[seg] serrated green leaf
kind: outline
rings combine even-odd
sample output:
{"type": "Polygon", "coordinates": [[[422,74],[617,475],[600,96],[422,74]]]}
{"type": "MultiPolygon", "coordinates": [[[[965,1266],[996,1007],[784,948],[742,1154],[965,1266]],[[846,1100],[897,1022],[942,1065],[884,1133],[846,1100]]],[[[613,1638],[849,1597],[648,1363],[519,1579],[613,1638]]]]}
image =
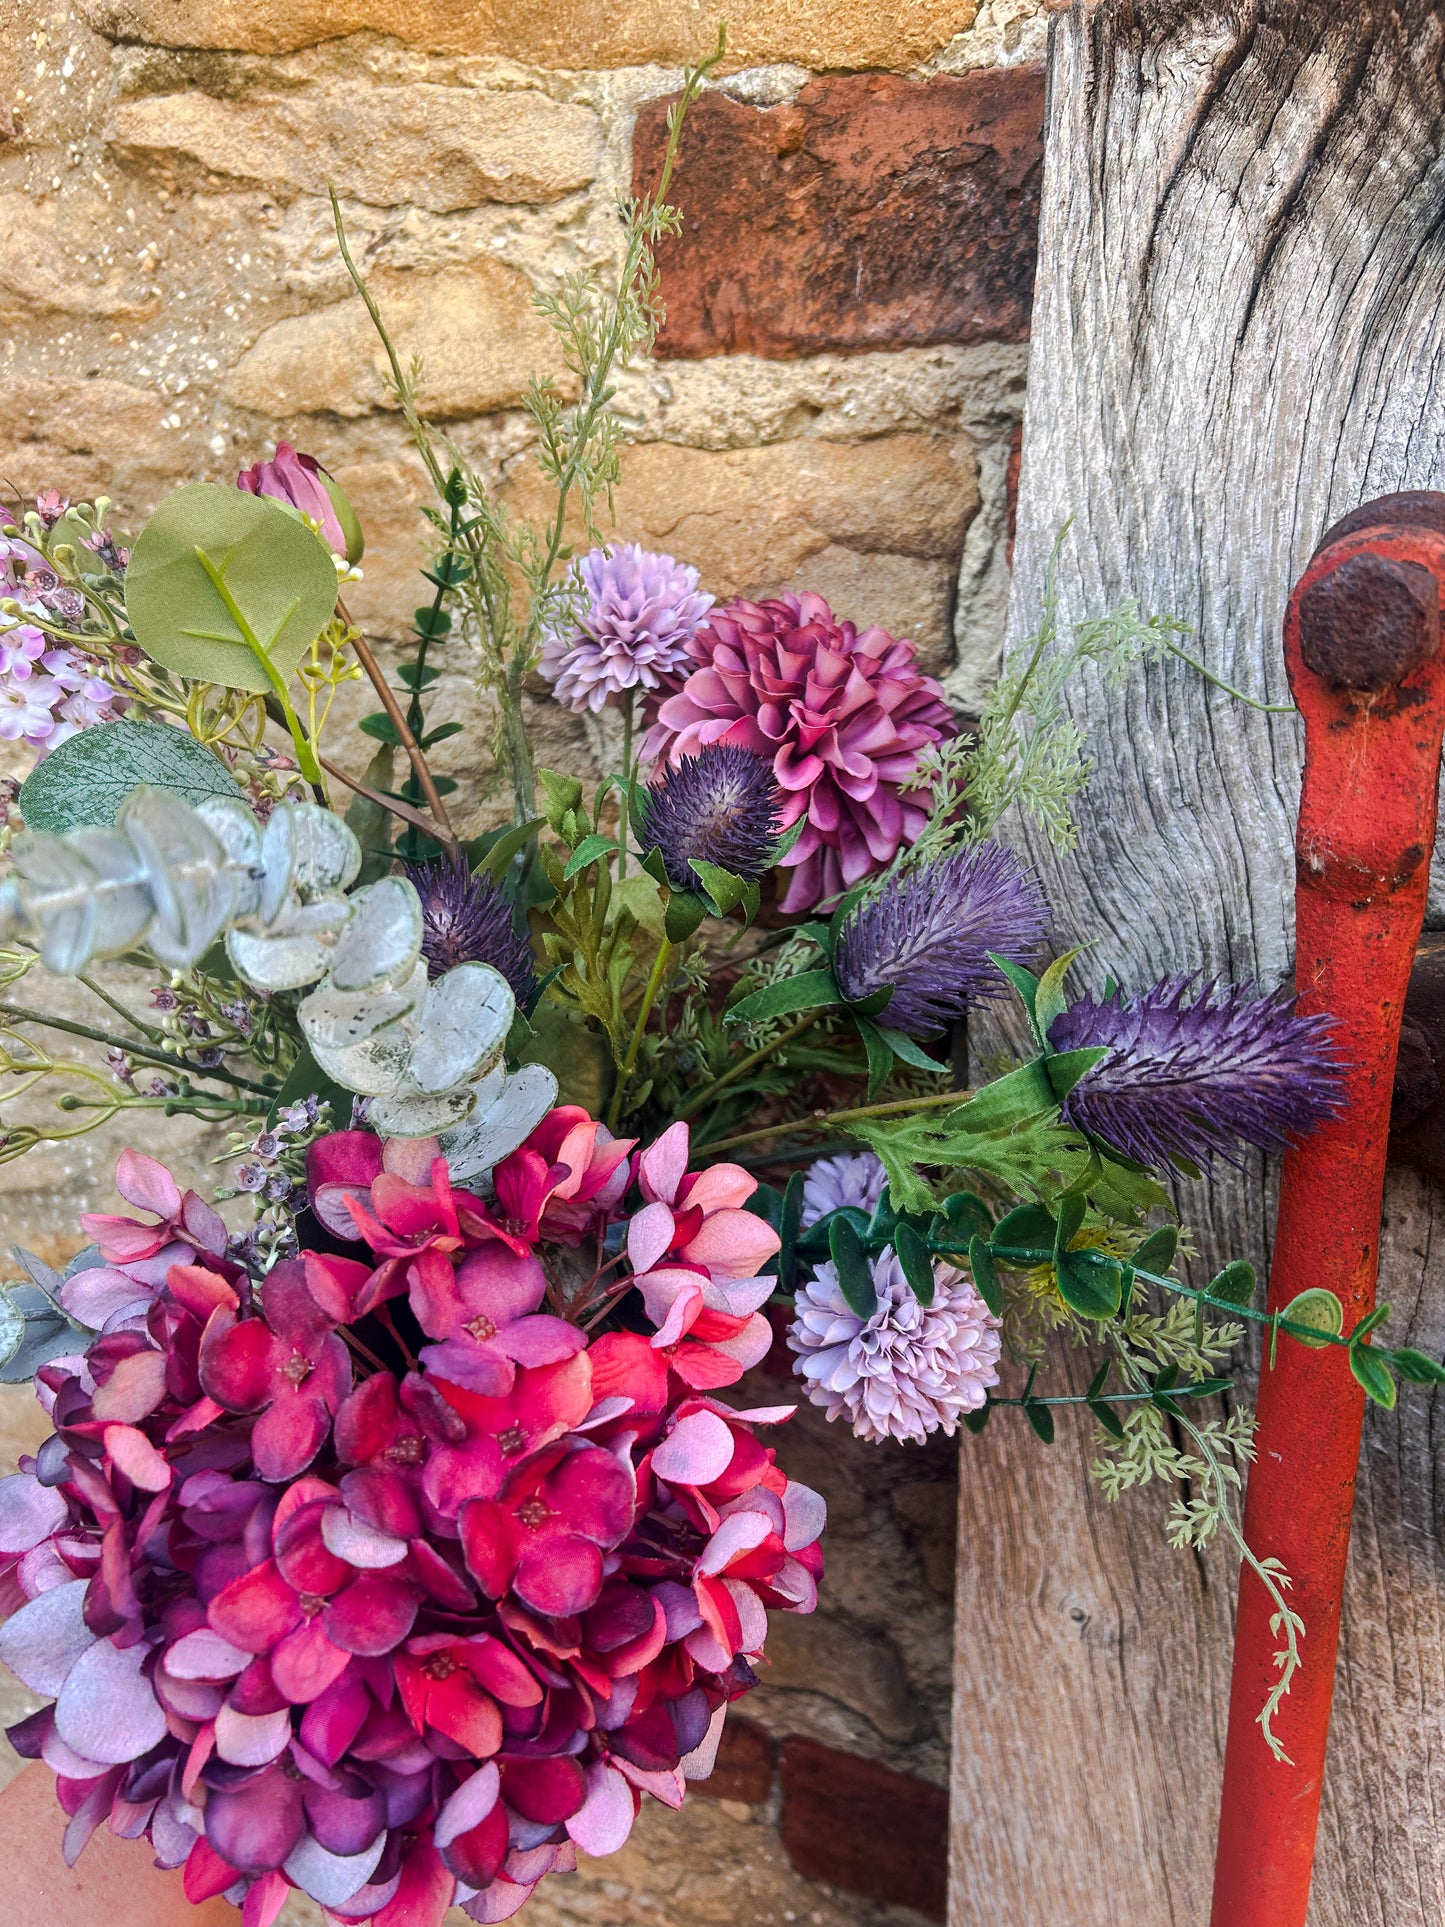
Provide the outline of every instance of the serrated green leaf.
{"type": "Polygon", "coordinates": [[[689,866],[697,875],[718,916],[726,916],[743,898],[748,880],[707,861],[690,858],[689,866]]]}
{"type": "Polygon", "coordinates": [[[673,889],[667,903],[664,918],[665,933],[669,942],[679,944],[691,937],[708,915],[708,905],[702,897],[690,892],[673,889]]]}
{"type": "Polygon", "coordinates": [[[840,1289],[845,1300],[856,1315],[866,1320],[872,1316],[877,1307],[877,1296],[871,1270],[857,1230],[843,1213],[834,1216],[829,1233],[830,1254],[837,1273],[840,1289]]]}
{"type": "Polygon", "coordinates": [[[1003,1294],[988,1246],[981,1236],[975,1235],[969,1244],[969,1265],[976,1289],[989,1311],[996,1317],[1001,1317],[1003,1312],[1003,1294]]]}
{"type": "Polygon", "coordinates": [[[932,1261],[926,1246],[916,1230],[904,1221],[895,1228],[894,1249],[911,1291],[923,1307],[932,1305],[935,1291],[935,1279],[932,1261]]]}
{"type": "Polygon", "coordinates": [[[547,769],[538,768],[537,779],[543,791],[545,818],[553,832],[570,842],[566,827],[569,816],[579,808],[583,798],[583,785],[579,780],[547,769]]]}
{"type": "Polygon", "coordinates": [[[1401,1377],[1418,1384],[1434,1384],[1445,1383],[1445,1366],[1415,1348],[1406,1347],[1392,1350],[1388,1355],[1401,1377]]]}
{"type": "Polygon", "coordinates": [[[878,1029],[881,1037],[896,1057],[912,1067],[925,1070],[937,1075],[951,1075],[951,1066],[939,1062],[930,1056],[912,1039],[903,1032],[894,1028],[880,1025],[878,1029]]]}
{"type": "Polygon", "coordinates": [[[113,826],[122,801],[140,784],[169,792],[194,805],[219,796],[239,800],[240,790],[224,763],[185,730],[156,722],[121,720],[79,732],[59,745],[37,764],[20,789],[19,806],[29,829],[61,835],[79,828],[113,826]]]}
{"type": "Polygon", "coordinates": [[[1371,1401],[1388,1410],[1394,1409],[1397,1399],[1397,1384],[1385,1360],[1386,1355],[1366,1345],[1356,1345],[1350,1347],[1349,1356],[1352,1373],[1371,1401]]]}
{"type": "Polygon", "coordinates": [[[1209,1284],[1209,1295],[1241,1307],[1247,1307],[1253,1303],[1257,1288],[1257,1278],[1254,1266],[1247,1261],[1240,1259],[1227,1263],[1209,1284]]]}
{"type": "Polygon", "coordinates": [[[163,499],[134,543],[125,581],[126,612],[139,646],[156,661],[179,675],[247,692],[266,693],[272,686],[255,650],[263,652],[282,682],[289,682],[306,650],[336,612],[337,578],[328,548],[300,520],[269,499],[218,484],[191,482],[163,499]]]}
{"type": "Polygon", "coordinates": [[[1086,1047],[1062,1053],[1052,1053],[1043,1060],[1051,1088],[1057,1100],[1062,1103],[1081,1080],[1108,1052],[1105,1047],[1086,1047]]]}
{"type": "Polygon", "coordinates": [[[572,853],[563,870],[564,880],[569,880],[581,870],[618,850],[619,846],[614,838],[606,835],[593,833],[584,837],[572,853]]]}
{"type": "Polygon", "coordinates": [[[1063,985],[1069,968],[1088,945],[1081,945],[1069,950],[1051,963],[1040,978],[1034,1001],[1033,1016],[1036,1035],[1040,1043],[1045,1049],[1049,1048],[1048,1036],[1053,1023],[1067,1007],[1068,1001],[1063,993],[1063,985]]]}
{"type": "Polygon", "coordinates": [[[1322,1288],[1314,1287],[1301,1292],[1282,1309],[1279,1317],[1292,1325],[1308,1327],[1322,1335],[1316,1337],[1293,1332],[1288,1335],[1312,1349],[1323,1348],[1332,1337],[1338,1337],[1343,1332],[1343,1309],[1336,1294],[1322,1288]]]}
{"type": "Polygon", "coordinates": [[[1130,1264],[1140,1270],[1162,1276],[1167,1276],[1175,1260],[1179,1239],[1178,1227],[1166,1225],[1157,1228],[1148,1235],[1130,1256],[1130,1264]]]}
{"type": "Polygon", "coordinates": [[[841,992],[831,971],[818,969],[780,980],[744,998],[725,1012],[725,1021],[729,1023],[760,1021],[779,1016],[799,1014],[842,1002],[841,992]]]}
{"type": "Polygon", "coordinates": [[[1051,1408],[1039,1402],[1027,1401],[1023,1408],[1026,1419],[1041,1442],[1045,1444],[1053,1444],[1055,1437],[1055,1422],[1051,1408]]]}
{"type": "Polygon", "coordinates": [[[1056,1253],[1055,1264],[1059,1292],[1065,1303],[1082,1316],[1100,1320],[1112,1317],[1118,1312],[1122,1294],[1122,1266],[1116,1262],[1096,1260],[1090,1253],[1063,1250],[1056,1253]]]}

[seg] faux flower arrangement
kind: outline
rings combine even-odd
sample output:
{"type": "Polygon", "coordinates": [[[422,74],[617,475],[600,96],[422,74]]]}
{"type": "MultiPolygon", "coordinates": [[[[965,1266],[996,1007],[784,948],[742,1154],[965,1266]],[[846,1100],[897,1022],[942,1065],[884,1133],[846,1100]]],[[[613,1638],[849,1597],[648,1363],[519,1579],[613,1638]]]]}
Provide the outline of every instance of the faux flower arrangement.
{"type": "MultiPolygon", "coordinates": [[[[844,620],[811,592],[719,605],[688,564],[613,537],[596,517],[617,472],[610,372],[649,346],[659,321],[651,247],[677,220],[663,198],[694,73],[679,103],[659,195],[628,206],[619,286],[584,279],[543,300],[578,384],[574,403],[537,381],[527,403],[556,511],[540,529],[512,521],[428,423],[337,225],[339,245],[389,353],[396,395],[436,491],[427,593],[395,689],[343,601],[364,554],[358,519],[320,461],[284,445],[237,480],[177,489],[127,547],[108,528],[108,505],[43,496],[2,533],[0,732],[34,746],[0,885],[4,1158],[151,1109],[231,1126],[233,1225],[139,1150],[121,1157],[116,1187],[141,1216],[87,1216],[88,1245],[61,1274],[20,1253],[28,1278],[0,1294],[2,1376],[33,1381],[55,1431],[0,1491],[0,1658],[50,1703],[10,1732],[16,1747],[53,1767],[72,1861],[98,1825],[148,1844],[195,1900],[222,1893],[264,1927],[299,1887],[335,1921],[434,1927],[454,1902],[480,1923],[510,1918],[544,1876],[623,1844],[645,1793],[674,1806],[711,1765],[728,1704],[757,1681],[770,1611],[809,1612],[822,1574],[823,1501],[780,1470],[771,1437],[792,1406],[739,1407],[727,1395],[777,1344],[806,1396],[867,1441],[915,1441],[1014,1405],[1047,1443],[1058,1398],[1038,1388],[1060,1343],[1094,1345],[1100,1476],[1111,1494],[1158,1476],[1192,1486],[1170,1524],[1180,1545],[1230,1532],[1278,1605],[1283,1695],[1304,1633],[1280,1571],[1243,1544],[1233,1502],[1250,1449],[1249,1412],[1205,1407],[1254,1307],[1254,1272],[1238,1260],[1202,1289],[1179,1279],[1171,1180],[1299,1138],[1337,1107],[1339,1041],[1282,994],[1182,980],[1073,997],[1037,882],[996,833],[1010,811],[1031,811],[1063,839],[1083,767],[1059,692],[1085,660],[1117,676],[1172,641],[1131,608],[1060,636],[1051,611],[967,734],[906,640],[844,620]],[[502,828],[461,837],[428,753],[458,727],[427,717],[439,650],[472,667],[514,809],[502,828]],[[521,695],[534,674],[571,710],[620,712],[622,766],[595,786],[533,766],[521,695]],[[1019,1060],[966,1091],[954,1073],[970,1011],[1013,1000],[1019,1060]],[[335,690],[365,676],[380,697],[363,777],[324,745],[335,690]],[[9,997],[37,971],[77,978],[98,1001],[93,1025],[9,997]],[[148,965],[157,981],[144,1015],[91,972],[106,957],[148,965]],[[46,1036],[102,1042],[106,1061],[52,1055],[46,1036]]],[[[1445,1372],[1343,1328],[1338,1301],[1313,1291],[1269,1324],[1281,1342],[1344,1345],[1372,1397],[1445,1372]]]]}

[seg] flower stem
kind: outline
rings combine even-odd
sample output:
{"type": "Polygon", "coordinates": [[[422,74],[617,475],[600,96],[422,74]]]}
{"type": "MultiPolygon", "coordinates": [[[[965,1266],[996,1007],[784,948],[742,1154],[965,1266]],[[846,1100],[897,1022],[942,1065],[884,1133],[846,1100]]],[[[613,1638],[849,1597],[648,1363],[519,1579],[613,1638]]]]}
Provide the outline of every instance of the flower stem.
{"type": "Polygon", "coordinates": [[[1203,663],[1173,642],[1166,639],[1164,645],[1169,652],[1185,663],[1207,681],[1248,706],[1264,714],[1298,714],[1297,706],[1291,704],[1273,704],[1264,702],[1252,697],[1210,671],[1203,663]]]}
{"type": "Polygon", "coordinates": [[[664,937],[645,987],[625,1060],[620,1069],[608,1117],[608,1128],[615,1132],[619,1124],[623,1102],[639,1054],[642,1036],[674,948],[670,940],[664,937]]]}
{"type": "Polygon", "coordinates": [[[622,764],[624,783],[619,793],[618,854],[617,876],[620,881],[627,874],[630,785],[634,779],[633,759],[634,705],[635,692],[629,688],[622,695],[622,764]]]}
{"type": "MultiPolygon", "coordinates": [[[[353,622],[343,602],[338,602],[338,612],[350,632],[349,640],[358,660],[381,701],[388,717],[396,731],[433,816],[445,839],[455,848],[457,841],[445,804],[437,788],[433,774],[411,726],[367,641],[353,622]]],[[[439,604],[443,594],[439,590],[437,600],[439,604]]]]}
{"type": "Polygon", "coordinates": [[[128,1010],[89,975],[79,971],[76,979],[112,1009],[115,1013],[158,1046],[162,1040],[162,1033],[149,1026],[128,1010]]]}
{"type": "Polygon", "coordinates": [[[837,1125],[878,1116],[899,1115],[918,1110],[961,1105],[972,1094],[966,1091],[951,1091],[917,1098],[891,1101],[839,1111],[816,1110],[810,1118],[793,1118],[760,1129],[723,1139],[705,1146],[698,1154],[710,1157],[720,1152],[738,1149],[800,1130],[827,1130],[837,1125]]]}
{"type": "Polygon", "coordinates": [[[122,1050],[127,1054],[173,1071],[184,1071],[194,1076],[220,1081],[271,1099],[275,1091],[227,1070],[202,1066],[176,1055],[170,1054],[124,1039],[118,1039],[100,1029],[57,1016],[6,1003],[0,1003],[0,1018],[34,1023],[122,1050]]]}
{"type": "Polygon", "coordinates": [[[748,1054],[721,1076],[691,1092],[677,1108],[676,1116],[685,1119],[758,1064],[793,1041],[815,1024],[824,1013],[819,1009],[804,1015],[773,1039],[748,1054]]]}

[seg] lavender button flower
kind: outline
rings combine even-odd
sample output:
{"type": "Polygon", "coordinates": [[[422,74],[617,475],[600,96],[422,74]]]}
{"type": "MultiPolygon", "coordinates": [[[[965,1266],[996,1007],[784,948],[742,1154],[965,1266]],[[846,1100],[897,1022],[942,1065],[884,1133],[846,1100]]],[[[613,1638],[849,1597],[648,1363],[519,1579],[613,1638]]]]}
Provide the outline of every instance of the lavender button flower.
{"type": "Polygon", "coordinates": [[[579,592],[569,618],[547,631],[538,669],[553,685],[557,701],[575,712],[598,712],[630,689],[656,690],[672,683],[680,672],[692,667],[686,649],[715,598],[698,590],[698,571],[666,554],[649,552],[634,543],[594,549],[576,565],[572,586],[579,592]]]}
{"type": "Polygon", "coordinates": [[[918,1039],[934,1036],[972,1004],[1001,994],[1008,988],[988,953],[1023,963],[1037,948],[1045,931],[1046,909],[1034,878],[1014,854],[995,844],[981,844],[932,866],[907,870],[857,907],[845,921],[836,946],[833,967],[846,998],[854,1004],[887,987],[894,992],[878,1021],[918,1039]]]}
{"type": "Polygon", "coordinates": [[[816,1160],[809,1168],[804,1179],[800,1227],[806,1229],[834,1211],[848,1206],[873,1214],[886,1185],[886,1173],[882,1162],[874,1152],[866,1151],[856,1154],[844,1154],[816,1160]]]}
{"type": "Polygon", "coordinates": [[[708,862],[741,877],[757,878],[771,868],[779,831],[781,796],[768,760],[744,749],[713,745],[665,770],[646,791],[645,820],[637,826],[641,842],[657,846],[669,879],[678,888],[697,889],[698,877],[689,867],[692,858],[708,862]]]}
{"type": "Polygon", "coordinates": [[[1238,1165],[1240,1142],[1269,1151],[1280,1150],[1338,1112],[1342,1102],[1342,1068],[1332,1018],[1300,1015],[1284,991],[1259,997],[1251,989],[1173,975],[1126,1002],[1118,990],[1100,1002],[1086,995],[1058,1017],[1050,1028],[1050,1042],[1057,1051],[1104,1046],[1109,1053],[1075,1085],[1064,1106],[1065,1118],[1141,1164],[1161,1167],[1178,1160],[1208,1170],[1216,1156],[1238,1165]]]}
{"type": "Polygon", "coordinates": [[[987,1310],[971,1281],[950,1266],[936,1264],[933,1305],[924,1308],[908,1286],[896,1254],[889,1248],[870,1264],[878,1301],[874,1313],[865,1321],[846,1304],[832,1263],[820,1264],[813,1279],[797,1291],[795,1319],[786,1336],[810,1401],[822,1408],[830,1422],[844,1416],[858,1437],[871,1443],[891,1439],[919,1442],[939,1428],[952,1437],[962,1414],[983,1406],[989,1387],[997,1383],[1001,1342],[999,1321],[987,1310]]]}
{"type": "Polygon", "coordinates": [[[506,979],[520,1008],[525,1008],[536,987],[533,953],[528,938],[515,932],[510,905],[487,873],[473,877],[464,859],[458,856],[418,864],[406,863],[403,868],[421,900],[423,924],[422,952],[432,979],[467,961],[492,964],[506,979]]]}

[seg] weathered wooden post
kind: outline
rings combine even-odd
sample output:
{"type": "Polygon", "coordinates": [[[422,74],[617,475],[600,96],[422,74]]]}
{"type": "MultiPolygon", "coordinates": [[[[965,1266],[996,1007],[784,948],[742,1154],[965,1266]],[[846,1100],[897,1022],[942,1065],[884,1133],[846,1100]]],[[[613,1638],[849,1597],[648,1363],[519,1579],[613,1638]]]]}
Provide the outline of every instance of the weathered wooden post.
{"type": "MultiPolygon", "coordinates": [[[[1015,639],[1035,624],[1048,551],[1071,516],[1058,582],[1065,619],[1100,613],[1129,597],[1192,624],[1195,651],[1219,675],[1266,701],[1288,700],[1279,638],[1290,588],[1330,524],[1371,497],[1445,486],[1442,153],[1444,20],[1428,0],[1338,8],[1331,0],[1107,0],[1060,16],[1053,28],[1044,201],[1011,619],[1015,639]]],[[[1078,1927],[1198,1927],[1208,1916],[1227,1709],[1235,1575],[1221,1554],[1192,1560],[1164,1548],[1157,1501],[1108,1506],[1086,1484],[1087,1426],[1062,1427],[1051,1455],[995,1426],[962,1451],[952,1923],[1057,1919],[1078,1927]]],[[[1055,932],[1062,943],[1101,932],[1092,965],[1137,985],[1179,968],[1278,983],[1293,967],[1294,837],[1302,739],[1295,719],[1261,717],[1174,663],[1147,669],[1125,693],[1086,680],[1072,700],[1094,766],[1077,856],[1028,840],[1056,904],[1080,906],[1055,932]]],[[[1432,1395],[1406,1390],[1395,1414],[1371,1413],[1362,1452],[1310,1927],[1434,1927],[1445,1907],[1445,1843],[1435,1817],[1445,1800],[1445,1601],[1437,1519],[1445,1491],[1431,1434],[1432,1395]]],[[[1392,1172],[1386,1187],[1380,1275],[1398,1341],[1445,1350],[1442,1209],[1426,1180],[1392,1172]]],[[[1268,1256],[1270,1184],[1257,1166],[1229,1185],[1180,1191],[1204,1252],[1268,1256]]]]}

